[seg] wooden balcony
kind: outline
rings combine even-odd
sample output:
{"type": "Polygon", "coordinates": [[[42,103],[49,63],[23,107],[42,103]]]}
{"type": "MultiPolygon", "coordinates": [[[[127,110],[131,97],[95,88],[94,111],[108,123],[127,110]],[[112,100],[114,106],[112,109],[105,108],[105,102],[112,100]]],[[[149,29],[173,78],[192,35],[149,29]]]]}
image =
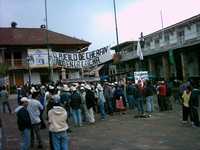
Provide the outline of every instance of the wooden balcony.
{"type": "Polygon", "coordinates": [[[13,59],[15,60],[10,59],[6,59],[5,62],[5,64],[9,66],[9,70],[20,69],[27,69],[28,67],[28,65],[26,61],[22,59],[13,59]]]}

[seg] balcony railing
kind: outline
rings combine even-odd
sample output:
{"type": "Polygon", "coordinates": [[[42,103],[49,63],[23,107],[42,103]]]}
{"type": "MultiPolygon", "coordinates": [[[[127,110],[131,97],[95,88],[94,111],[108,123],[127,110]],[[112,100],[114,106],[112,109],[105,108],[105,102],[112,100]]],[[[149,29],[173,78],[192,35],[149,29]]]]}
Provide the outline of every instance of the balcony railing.
{"type": "MultiPolygon", "coordinates": [[[[158,53],[168,51],[170,49],[175,49],[187,46],[191,46],[191,45],[200,43],[200,34],[199,34],[196,32],[192,32],[190,33],[184,35],[186,36],[182,37],[176,38],[176,42],[174,43],[170,43],[170,41],[166,42],[167,41],[162,41],[162,43],[156,47],[152,48],[153,47],[145,47],[142,51],[144,56],[152,55],[158,53]]],[[[121,60],[119,61],[126,61],[137,58],[138,57],[137,54],[136,50],[133,50],[133,51],[125,53],[126,54],[121,54],[121,60]]]]}
{"type": "Polygon", "coordinates": [[[10,59],[6,59],[5,62],[5,64],[9,66],[9,69],[26,69],[28,66],[27,62],[22,59],[13,59],[15,60],[10,59]]]}

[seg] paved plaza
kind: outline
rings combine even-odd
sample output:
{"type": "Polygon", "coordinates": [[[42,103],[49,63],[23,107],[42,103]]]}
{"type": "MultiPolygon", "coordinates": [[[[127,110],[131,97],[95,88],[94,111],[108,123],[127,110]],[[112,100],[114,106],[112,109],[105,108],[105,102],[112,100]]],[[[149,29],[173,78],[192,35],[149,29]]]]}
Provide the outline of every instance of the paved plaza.
{"type": "MultiPolygon", "coordinates": [[[[176,110],[168,112],[156,112],[152,114],[152,117],[144,119],[138,119],[134,118],[135,112],[130,110],[124,115],[115,114],[114,116],[108,116],[106,120],[101,121],[97,115],[97,120],[96,124],[92,125],[85,124],[83,127],[76,128],[72,127],[72,133],[69,134],[70,142],[70,150],[200,150],[200,128],[193,128],[189,125],[181,125],[181,109],[179,105],[175,105],[176,110]]],[[[19,133],[17,129],[16,119],[15,114],[11,115],[7,114],[3,116],[3,145],[5,150],[19,150],[19,133]]],[[[48,142],[48,130],[42,130],[43,140],[45,145],[43,149],[49,149],[48,142]]],[[[13,108],[15,107],[12,99],[13,108]]]]}

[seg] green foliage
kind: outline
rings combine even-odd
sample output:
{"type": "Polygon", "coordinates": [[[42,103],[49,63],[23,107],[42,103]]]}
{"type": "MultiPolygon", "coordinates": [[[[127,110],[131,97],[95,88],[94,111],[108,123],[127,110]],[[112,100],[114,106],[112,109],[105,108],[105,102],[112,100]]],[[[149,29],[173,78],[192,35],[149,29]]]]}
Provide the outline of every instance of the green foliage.
{"type": "Polygon", "coordinates": [[[0,64],[0,76],[6,76],[8,72],[8,65],[4,64],[0,64]]]}
{"type": "Polygon", "coordinates": [[[13,86],[10,86],[10,93],[12,94],[16,94],[17,88],[14,84],[13,86]]]}

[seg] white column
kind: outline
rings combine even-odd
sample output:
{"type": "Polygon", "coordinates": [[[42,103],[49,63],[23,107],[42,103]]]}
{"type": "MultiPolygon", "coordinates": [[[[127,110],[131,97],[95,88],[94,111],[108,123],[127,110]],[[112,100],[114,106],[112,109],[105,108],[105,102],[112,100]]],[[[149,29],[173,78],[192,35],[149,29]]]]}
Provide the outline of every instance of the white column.
{"type": "Polygon", "coordinates": [[[168,60],[166,55],[163,55],[162,57],[163,71],[164,78],[165,80],[169,80],[170,73],[168,60]]]}
{"type": "Polygon", "coordinates": [[[63,66],[61,70],[61,75],[62,79],[66,79],[66,70],[63,66]]]}
{"type": "Polygon", "coordinates": [[[188,76],[187,65],[187,58],[185,54],[184,53],[183,51],[180,55],[181,55],[181,59],[182,71],[183,80],[186,81],[188,77],[187,74],[188,76]]]}
{"type": "Polygon", "coordinates": [[[148,60],[149,72],[152,74],[150,75],[155,75],[155,65],[152,59],[150,58],[148,58],[148,60]]]}
{"type": "Polygon", "coordinates": [[[136,71],[139,71],[140,69],[140,64],[139,63],[141,62],[136,61],[135,63],[135,67],[136,71]]]}
{"type": "Polygon", "coordinates": [[[3,63],[4,61],[4,49],[0,49],[0,63],[3,63]]]}
{"type": "Polygon", "coordinates": [[[14,53],[15,52],[11,51],[11,66],[14,67],[14,53]]]}

